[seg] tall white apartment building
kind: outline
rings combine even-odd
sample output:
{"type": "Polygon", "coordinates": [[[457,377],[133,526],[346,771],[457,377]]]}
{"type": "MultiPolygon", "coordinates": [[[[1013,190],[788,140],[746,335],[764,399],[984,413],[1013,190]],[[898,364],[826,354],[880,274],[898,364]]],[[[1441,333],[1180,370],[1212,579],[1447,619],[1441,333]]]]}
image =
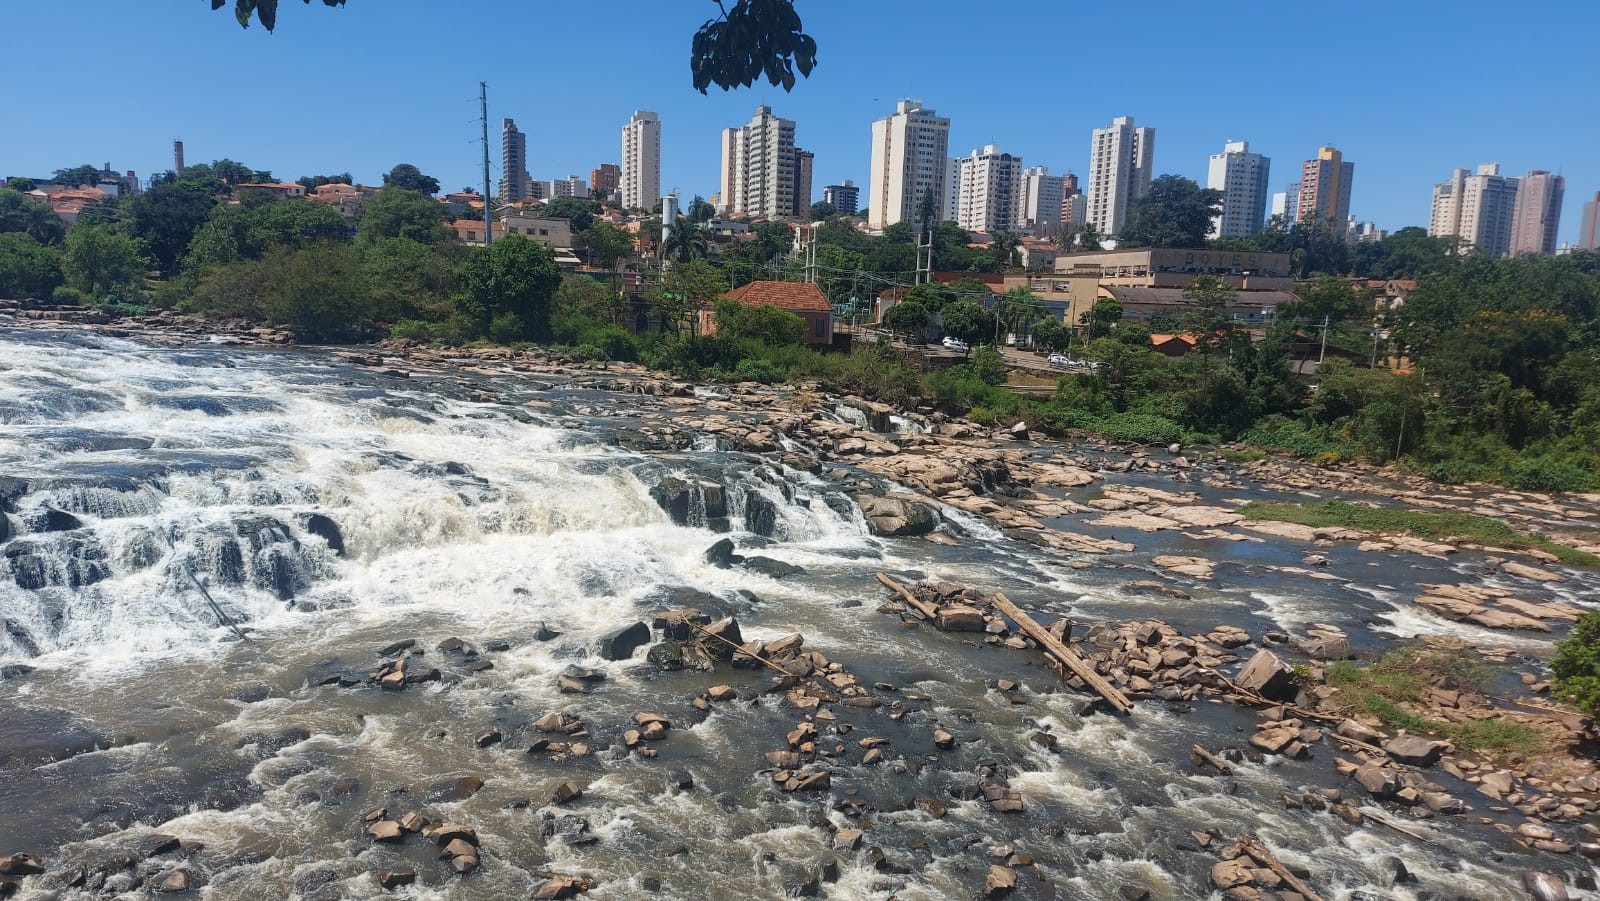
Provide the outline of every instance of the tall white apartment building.
{"type": "MultiPolygon", "coordinates": [[[[943,192],[936,194],[938,223],[957,221],[960,199],[961,177],[961,162],[959,158],[951,157],[946,160],[944,167],[943,192]]],[[[914,213],[909,221],[916,221],[914,213]]]]}
{"type": "Polygon", "coordinates": [[[1021,157],[1001,152],[997,145],[992,144],[959,159],[959,190],[955,220],[964,229],[992,234],[1013,229],[1018,218],[1018,202],[1022,176],[1021,157]]]}
{"type": "Polygon", "coordinates": [[[1135,127],[1133,116],[1116,117],[1111,125],[1093,130],[1087,192],[1087,219],[1101,236],[1116,236],[1125,223],[1130,204],[1144,195],[1151,183],[1155,137],[1153,127],[1135,127]]]}
{"type": "Polygon", "coordinates": [[[1222,153],[1210,155],[1206,188],[1222,191],[1223,196],[1222,213],[1213,220],[1212,236],[1250,237],[1258,233],[1264,222],[1268,197],[1270,159],[1258,153],[1249,152],[1248,141],[1228,141],[1222,153]]]}
{"type": "Polygon", "coordinates": [[[1051,176],[1046,167],[1031,167],[1022,172],[1019,193],[1016,227],[1039,236],[1055,234],[1061,230],[1065,184],[1064,176],[1051,176]]]}
{"type": "Polygon", "coordinates": [[[1455,168],[1449,180],[1434,186],[1428,234],[1438,237],[1454,237],[1486,254],[1505,257],[1510,250],[1519,182],[1517,178],[1502,176],[1497,162],[1479,165],[1474,173],[1455,168]]]}
{"type": "Polygon", "coordinates": [[[577,175],[572,174],[563,179],[553,180],[552,185],[551,197],[589,198],[589,188],[587,182],[577,175]]]}
{"type": "Polygon", "coordinates": [[[867,219],[869,227],[875,231],[902,221],[915,223],[922,197],[931,190],[937,208],[945,203],[949,170],[948,143],[950,119],[938,116],[915,100],[898,101],[896,112],[873,122],[867,219]]]}
{"type": "Polygon", "coordinates": [[[622,129],[622,159],[619,191],[623,208],[651,210],[660,197],[661,173],[660,137],[661,125],[656,113],[649,111],[635,111],[631,119],[622,129]]]}
{"type": "Polygon", "coordinates": [[[799,165],[795,144],[795,122],[774,116],[770,107],[762,105],[748,124],[722,132],[721,203],[725,213],[774,218],[790,218],[796,214],[797,178],[799,165]]]}
{"type": "Polygon", "coordinates": [[[1557,235],[1564,193],[1564,177],[1542,170],[1533,170],[1521,179],[1516,198],[1511,240],[1508,252],[1511,256],[1526,254],[1550,255],[1555,252],[1557,235]]]}

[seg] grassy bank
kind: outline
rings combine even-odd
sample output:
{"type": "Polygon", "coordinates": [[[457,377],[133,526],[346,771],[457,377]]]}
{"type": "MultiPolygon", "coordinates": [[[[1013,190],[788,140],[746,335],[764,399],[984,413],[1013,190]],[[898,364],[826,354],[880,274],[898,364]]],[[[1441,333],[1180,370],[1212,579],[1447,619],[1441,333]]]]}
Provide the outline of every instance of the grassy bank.
{"type": "Polygon", "coordinates": [[[1434,720],[1411,713],[1400,705],[1425,700],[1430,683],[1445,677],[1465,689],[1482,691],[1490,682],[1491,672],[1466,649],[1403,648],[1389,653],[1366,668],[1345,660],[1331,664],[1327,671],[1327,682],[1340,690],[1334,699],[1346,712],[1366,714],[1378,718],[1387,728],[1437,735],[1466,750],[1532,752],[1542,746],[1538,732],[1526,724],[1500,719],[1475,720],[1459,723],[1434,720]]]}
{"type": "Polygon", "coordinates": [[[1365,506],[1339,501],[1326,501],[1313,504],[1278,503],[1253,503],[1244,505],[1237,511],[1248,519],[1294,523],[1314,527],[1343,527],[1382,534],[1407,534],[1428,540],[1445,542],[1466,541],[1499,547],[1549,552],[1566,565],[1592,567],[1600,566],[1600,557],[1555,542],[1542,534],[1521,532],[1499,520],[1460,512],[1430,512],[1365,506]]]}

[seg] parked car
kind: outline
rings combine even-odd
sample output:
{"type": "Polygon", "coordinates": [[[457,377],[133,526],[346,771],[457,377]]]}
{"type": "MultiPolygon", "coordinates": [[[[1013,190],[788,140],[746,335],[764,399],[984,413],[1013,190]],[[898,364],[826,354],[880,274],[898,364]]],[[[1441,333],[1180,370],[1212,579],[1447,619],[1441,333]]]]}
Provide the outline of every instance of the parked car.
{"type": "Polygon", "coordinates": [[[1050,355],[1047,360],[1049,366],[1057,368],[1066,368],[1071,365],[1072,361],[1067,356],[1057,353],[1050,355]]]}
{"type": "Polygon", "coordinates": [[[945,336],[942,343],[945,348],[960,353],[965,353],[970,350],[967,344],[953,337],[945,336]]]}

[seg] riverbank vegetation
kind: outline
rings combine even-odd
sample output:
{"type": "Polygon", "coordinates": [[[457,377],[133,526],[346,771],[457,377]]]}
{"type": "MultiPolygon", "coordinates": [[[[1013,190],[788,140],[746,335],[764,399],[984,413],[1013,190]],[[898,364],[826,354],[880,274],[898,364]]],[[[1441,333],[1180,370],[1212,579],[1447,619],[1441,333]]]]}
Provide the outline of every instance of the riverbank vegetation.
{"type": "Polygon", "coordinates": [[[1416,707],[1426,702],[1430,688],[1439,685],[1451,686],[1451,690],[1488,691],[1494,672],[1479,661],[1472,649],[1416,646],[1395,649],[1365,667],[1350,661],[1334,661],[1326,670],[1327,683],[1339,690],[1332,701],[1346,713],[1373,716],[1390,729],[1402,729],[1410,733],[1426,733],[1445,738],[1464,750],[1530,753],[1538,750],[1542,743],[1538,732],[1526,724],[1499,718],[1452,722],[1419,715],[1404,705],[1416,707]]]}
{"type": "Polygon", "coordinates": [[[1563,563],[1576,566],[1600,566],[1600,557],[1554,542],[1542,534],[1519,531],[1503,521],[1457,511],[1430,512],[1410,509],[1365,506],[1341,501],[1325,501],[1312,504],[1278,503],[1248,503],[1237,510],[1248,519],[1285,522],[1314,527],[1341,527],[1379,534],[1407,534],[1432,541],[1467,541],[1493,547],[1541,551],[1551,554],[1563,563]]]}
{"type": "MultiPolygon", "coordinates": [[[[237,182],[270,180],[271,175],[225,160],[162,176],[144,193],[86,208],[69,233],[46,207],[0,189],[0,296],[55,298],[128,313],[167,309],[292,329],[307,341],[360,341],[389,336],[429,343],[538,343],[565,347],[578,359],[635,361],[691,379],[813,382],[891,403],[930,406],[995,427],[1022,421],[1052,436],[1083,431],[1137,444],[1227,443],[1236,459],[1283,452],[1325,464],[1360,461],[1392,465],[1448,483],[1486,481],[1537,491],[1600,491],[1600,254],[1499,260],[1462,252],[1413,228],[1357,246],[1327,239],[1316,229],[1275,223],[1255,238],[1211,242],[1218,246],[1290,253],[1298,273],[1313,280],[1271,324],[1249,329],[1227,315],[1232,289],[1205,277],[1189,289],[1186,310],[1144,322],[1125,319],[1114,300],[1098,304],[1077,333],[1047,319],[1040,301],[1022,289],[993,299],[977,278],[913,288],[883,324],[906,338],[941,330],[976,347],[967,361],[942,372],[918,373],[893,346],[858,345],[851,354],[817,352],[802,345],[795,318],[777,311],[715,311],[716,336],[700,334],[701,316],[727,288],[758,278],[799,278],[786,225],[766,222],[714,254],[700,224],[710,208],[702,202],[668,233],[669,267],[648,267],[642,290],[624,299],[619,274],[633,237],[598,215],[598,204],[563,197],[552,205],[573,224],[575,251],[591,263],[589,274],[561,274],[551,250],[516,234],[476,249],[457,241],[450,210],[427,193],[438,184],[409,165],[397,166],[352,222],[335,205],[241,191],[238,203],[225,202],[237,182]],[[1063,373],[1051,395],[1013,392],[1001,356],[983,343],[1031,331],[1037,345],[1098,362],[1097,370],[1063,373]],[[1416,280],[1403,305],[1383,309],[1365,282],[1350,275],[1416,280]],[[1294,353],[1326,336],[1329,358],[1311,378],[1294,374],[1294,353]],[[1151,349],[1151,331],[1199,336],[1191,352],[1172,358],[1151,349]],[[626,329],[643,315],[653,323],[647,335],[626,329]]],[[[817,228],[819,288],[845,314],[867,308],[883,286],[908,283],[916,261],[915,237],[904,222],[869,237],[836,215],[817,228]]],[[[952,222],[933,230],[933,269],[991,273],[1017,263],[1014,238],[975,248],[952,222]]]]}

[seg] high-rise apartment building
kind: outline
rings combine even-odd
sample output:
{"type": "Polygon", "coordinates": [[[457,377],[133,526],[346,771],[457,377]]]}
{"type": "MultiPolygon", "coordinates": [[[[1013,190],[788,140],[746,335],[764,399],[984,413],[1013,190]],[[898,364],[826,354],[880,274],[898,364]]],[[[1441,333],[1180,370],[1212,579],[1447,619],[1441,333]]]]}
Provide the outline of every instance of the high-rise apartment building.
{"type": "Polygon", "coordinates": [[[1437,237],[1453,237],[1485,254],[1505,257],[1510,249],[1516,200],[1519,188],[1518,179],[1501,176],[1497,162],[1479,165],[1475,173],[1455,168],[1450,179],[1434,186],[1428,234],[1437,237]]]}
{"type": "Polygon", "coordinates": [[[823,201],[831,205],[841,214],[854,216],[859,208],[859,189],[851,180],[845,179],[842,185],[833,185],[825,186],[823,190],[823,201]]]}
{"type": "Polygon", "coordinates": [[[622,159],[619,188],[622,206],[626,209],[652,210],[660,196],[661,173],[660,120],[652,111],[635,111],[631,119],[622,129],[622,159]]]}
{"type": "Polygon", "coordinates": [[[761,105],[748,125],[723,130],[722,136],[721,199],[723,212],[771,218],[789,218],[796,215],[797,172],[798,164],[795,142],[795,122],[774,115],[770,107],[761,105]]]}
{"type": "Polygon", "coordinates": [[[1564,177],[1542,170],[1532,170],[1520,180],[1515,206],[1509,255],[1533,254],[1550,255],[1555,251],[1564,190],[1564,177]]]}
{"type": "Polygon", "coordinates": [[[590,181],[591,196],[599,198],[608,198],[619,190],[621,170],[616,164],[604,163],[590,172],[590,181]]]}
{"type": "Polygon", "coordinates": [[[895,114],[873,121],[867,221],[870,229],[877,230],[902,221],[916,223],[922,198],[931,192],[937,209],[944,213],[949,189],[947,182],[951,166],[948,155],[949,118],[940,117],[917,101],[903,100],[898,102],[895,114]]]}
{"type": "Polygon", "coordinates": [[[1062,174],[1062,205],[1060,230],[1068,233],[1081,229],[1084,219],[1084,212],[1086,208],[1086,198],[1079,185],[1078,177],[1072,172],[1062,174]]]}
{"type": "Polygon", "coordinates": [[[563,179],[557,179],[552,182],[552,197],[561,197],[586,198],[590,197],[587,183],[576,174],[572,174],[563,179]]]}
{"type": "Polygon", "coordinates": [[[1280,220],[1286,228],[1294,226],[1299,220],[1298,209],[1301,184],[1297,182],[1287,184],[1284,191],[1273,194],[1270,207],[1270,216],[1280,220]]]}
{"type": "Polygon", "coordinates": [[[184,145],[182,140],[174,140],[173,144],[174,150],[174,173],[181,174],[185,166],[185,162],[184,145]]]}
{"type": "Polygon", "coordinates": [[[504,118],[502,125],[502,177],[500,187],[502,202],[511,203],[529,199],[531,178],[527,169],[525,134],[518,129],[513,118],[504,118]]]}
{"type": "Polygon", "coordinates": [[[809,219],[811,203],[814,153],[797,147],[794,151],[794,161],[795,183],[793,216],[802,219],[809,219]]]}
{"type": "Polygon", "coordinates": [[[1354,164],[1343,160],[1342,153],[1335,148],[1326,146],[1319,149],[1316,158],[1303,162],[1296,215],[1296,221],[1309,221],[1342,234],[1348,221],[1354,164]]]}
{"type": "Polygon", "coordinates": [[[1019,190],[1017,228],[1039,236],[1055,234],[1061,230],[1064,202],[1064,176],[1051,176],[1046,167],[1031,167],[1022,172],[1019,190]]]}
{"type": "Polygon", "coordinates": [[[998,146],[991,144],[958,160],[960,185],[955,220],[964,229],[992,234],[1013,229],[1018,218],[1018,201],[1021,184],[1022,158],[999,150],[998,146]]]}
{"type": "MultiPolygon", "coordinates": [[[[942,192],[935,195],[937,210],[935,227],[939,223],[956,221],[958,216],[961,184],[961,162],[959,158],[951,157],[946,160],[942,192]]],[[[913,213],[911,221],[915,222],[917,214],[913,213]]]]}
{"type": "Polygon", "coordinates": [[[1246,141],[1228,141],[1222,153],[1210,156],[1206,188],[1221,191],[1223,196],[1222,213],[1213,220],[1212,236],[1249,237],[1259,233],[1264,222],[1269,190],[1270,159],[1258,153],[1250,152],[1246,141]]]}
{"type": "Polygon", "coordinates": [[[1582,210],[1582,217],[1580,221],[1580,238],[1577,248],[1587,250],[1600,250],[1600,191],[1597,191],[1592,199],[1585,201],[1582,210]]]}
{"type": "Polygon", "coordinates": [[[1087,194],[1087,219],[1101,236],[1115,236],[1125,223],[1129,206],[1147,191],[1151,182],[1155,136],[1153,127],[1135,127],[1133,116],[1116,117],[1111,125],[1093,130],[1087,194]]]}

